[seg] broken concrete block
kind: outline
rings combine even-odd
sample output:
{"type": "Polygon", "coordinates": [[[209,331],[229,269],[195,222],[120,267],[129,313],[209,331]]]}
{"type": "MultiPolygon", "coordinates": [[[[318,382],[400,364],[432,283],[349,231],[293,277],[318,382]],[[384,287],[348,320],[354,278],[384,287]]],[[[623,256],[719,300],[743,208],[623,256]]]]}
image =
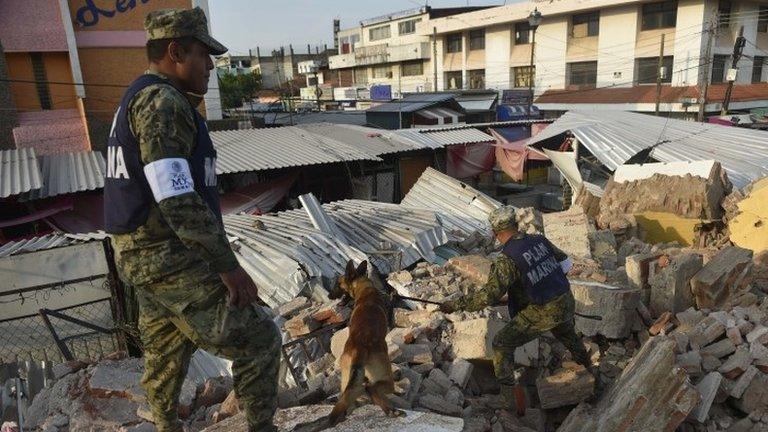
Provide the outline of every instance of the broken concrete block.
{"type": "Polygon", "coordinates": [[[653,336],[657,335],[661,333],[668,334],[673,327],[672,321],[672,313],[668,311],[662,313],[659,317],[648,330],[649,334],[653,336]]]}
{"type": "Polygon", "coordinates": [[[686,372],[675,366],[675,341],[667,336],[657,336],[648,340],[631,361],[607,392],[603,394],[594,407],[582,404],[570,413],[557,432],[610,431],[673,431],[695,407],[699,400],[698,391],[690,385],[686,372]]]}
{"type": "Polygon", "coordinates": [[[761,325],[756,327],[746,335],[746,339],[748,343],[752,344],[753,343],[759,343],[765,345],[768,341],[768,327],[767,327],[761,325]]]}
{"type": "Polygon", "coordinates": [[[702,259],[701,255],[690,253],[673,256],[667,267],[655,274],[649,282],[651,287],[649,308],[653,316],[657,316],[666,311],[674,313],[683,311],[694,305],[693,295],[690,284],[691,278],[702,269],[702,259]]]}
{"type": "Polygon", "coordinates": [[[484,256],[478,255],[465,255],[449,259],[447,265],[454,269],[454,271],[471,280],[478,284],[485,284],[487,281],[490,273],[492,262],[491,260],[484,256]]]}
{"type": "Polygon", "coordinates": [[[744,270],[752,266],[752,251],[734,246],[729,246],[719,251],[691,280],[691,287],[698,308],[716,309],[729,304],[731,295],[743,288],[739,284],[743,282],[741,274],[744,270]]]}
{"type": "Polygon", "coordinates": [[[740,330],[736,327],[731,327],[726,330],[726,336],[737,346],[742,344],[743,343],[743,339],[740,330]]]}
{"type": "Polygon", "coordinates": [[[725,332],[725,326],[712,317],[707,317],[697,323],[689,333],[691,346],[695,348],[700,348],[709,344],[721,337],[725,332]]]}
{"type": "Polygon", "coordinates": [[[433,362],[433,357],[431,347],[425,344],[408,344],[400,347],[401,351],[401,355],[397,359],[396,363],[405,362],[415,364],[423,364],[433,362]]]}
{"type": "Polygon", "coordinates": [[[594,393],[594,377],[582,366],[578,365],[574,368],[564,369],[560,369],[556,371],[550,376],[537,379],[536,384],[538,391],[538,395],[543,409],[549,409],[577,404],[591,397],[594,393]]]}
{"type": "Polygon", "coordinates": [[[425,394],[418,398],[418,405],[438,413],[451,416],[460,416],[463,411],[462,407],[448,402],[445,397],[429,394],[425,394]]]}
{"type": "Polygon", "coordinates": [[[307,365],[307,370],[309,377],[313,377],[324,373],[329,371],[334,367],[335,357],[331,353],[327,353],[316,360],[312,362],[307,365]]]}
{"type": "Polygon", "coordinates": [[[700,395],[701,400],[690,414],[690,416],[700,423],[705,422],[709,416],[709,412],[720,385],[723,378],[721,374],[717,372],[712,372],[707,374],[696,387],[700,395]]]}
{"type": "Polygon", "coordinates": [[[580,207],[572,207],[571,209],[561,212],[543,214],[544,235],[557,247],[573,258],[592,258],[589,237],[590,233],[596,230],[584,212],[580,207]]]}
{"type": "Polygon", "coordinates": [[[607,270],[616,270],[617,264],[617,246],[616,239],[613,232],[609,229],[605,229],[601,230],[595,231],[589,233],[590,247],[593,259],[599,263],[601,268],[607,270]]]}
{"type": "Polygon", "coordinates": [[[711,355],[717,358],[722,358],[736,351],[736,347],[730,339],[724,339],[720,341],[712,344],[700,349],[701,355],[711,355]]]}
{"type": "Polygon", "coordinates": [[[203,384],[195,400],[195,404],[197,408],[204,407],[209,407],[213,405],[221,403],[227,398],[228,394],[232,391],[233,385],[232,377],[226,376],[220,376],[222,377],[208,378],[203,384]]]}
{"type": "Polygon", "coordinates": [[[312,319],[319,322],[330,325],[331,324],[336,324],[344,322],[350,317],[351,312],[350,308],[341,304],[340,300],[336,300],[336,301],[323,305],[311,315],[312,319]]]}
{"type": "Polygon", "coordinates": [[[290,335],[293,338],[305,335],[320,327],[320,323],[312,318],[313,310],[306,309],[298,313],[296,316],[285,322],[283,327],[290,335]]]}
{"type": "Polygon", "coordinates": [[[751,413],[760,410],[764,411],[768,409],[768,375],[760,372],[757,372],[743,393],[741,398],[736,401],[735,404],[743,413],[751,413]]]}
{"type": "Polygon", "coordinates": [[[424,309],[412,311],[405,309],[396,308],[394,311],[394,321],[396,327],[420,327],[425,326],[431,322],[438,314],[424,309]]]}
{"type": "Polygon", "coordinates": [[[492,358],[493,354],[492,342],[497,333],[504,327],[505,323],[501,321],[485,318],[455,322],[452,349],[453,355],[458,358],[469,359],[488,359],[492,358]]]}
{"type": "Polygon", "coordinates": [[[334,334],[331,339],[331,352],[337,363],[341,357],[343,353],[345,345],[349,337],[349,328],[345,327],[334,334]]]}
{"type": "Polygon", "coordinates": [[[289,319],[302,310],[309,306],[311,304],[307,298],[302,296],[298,296],[292,300],[279,306],[277,309],[278,314],[284,318],[289,319]]]}
{"type": "Polygon", "coordinates": [[[540,359],[542,364],[546,364],[545,358],[549,356],[550,350],[549,346],[541,343],[540,339],[537,338],[517,348],[514,353],[515,364],[520,366],[533,367],[539,366],[540,359]]]}
{"type": "Polygon", "coordinates": [[[702,371],[702,358],[698,350],[694,350],[677,356],[677,364],[687,372],[693,375],[699,375],[702,371]]]}
{"type": "Polygon", "coordinates": [[[455,383],[459,388],[464,389],[467,385],[474,369],[474,365],[471,363],[461,358],[456,358],[451,364],[449,377],[451,381],[455,383]]]}
{"type": "Polygon", "coordinates": [[[443,393],[452,387],[452,382],[446,374],[440,369],[436,368],[429,372],[428,380],[429,379],[433,381],[443,389],[443,393]]]}
{"type": "Polygon", "coordinates": [[[739,376],[751,365],[752,361],[749,350],[746,346],[743,345],[738,347],[736,351],[729,357],[727,359],[718,370],[726,378],[732,380],[736,379],[739,376]]]}
{"type": "Polygon", "coordinates": [[[390,331],[387,335],[385,339],[388,343],[394,343],[400,345],[409,344],[414,342],[421,332],[419,328],[411,327],[402,328],[400,327],[396,327],[390,331]]]}
{"type": "Polygon", "coordinates": [[[78,371],[88,366],[88,363],[83,361],[77,360],[69,361],[63,363],[55,364],[52,369],[52,372],[55,380],[57,381],[65,376],[78,371]]]}
{"type": "Polygon", "coordinates": [[[640,299],[640,291],[636,289],[626,289],[609,286],[594,282],[576,281],[571,281],[571,289],[576,302],[576,312],[586,315],[596,315],[602,317],[602,320],[596,320],[575,316],[576,329],[586,336],[591,337],[599,334],[612,339],[625,338],[629,336],[637,315],[636,309],[640,299]]]}
{"type": "MultiPolygon", "coordinates": [[[[649,272],[649,264],[657,259],[662,255],[659,253],[645,253],[643,254],[639,254],[627,256],[625,263],[625,270],[630,287],[638,289],[642,292],[646,292],[650,293],[650,286],[648,282],[649,272]]],[[[649,299],[643,299],[646,301],[649,299]]]]}
{"type": "Polygon", "coordinates": [[[768,348],[761,344],[757,343],[753,343],[749,345],[749,349],[751,357],[755,360],[762,359],[768,359],[768,348]]]}
{"type": "Polygon", "coordinates": [[[403,399],[405,399],[408,403],[412,405],[416,400],[416,398],[422,387],[423,377],[421,374],[407,367],[401,368],[401,372],[403,379],[407,379],[409,381],[410,385],[407,392],[403,395],[403,399]]]}
{"type": "Polygon", "coordinates": [[[136,402],[142,402],[146,401],[146,392],[140,385],[141,378],[143,373],[141,363],[141,359],[136,359],[139,361],[131,361],[103,362],[96,365],[92,370],[88,385],[90,393],[95,397],[100,398],[118,397],[132,400],[136,402]]]}
{"type": "Polygon", "coordinates": [[[719,358],[711,354],[707,353],[702,353],[702,368],[706,373],[711,372],[717,370],[722,364],[719,358]]]}
{"type": "Polygon", "coordinates": [[[733,385],[730,390],[729,395],[737,399],[740,399],[747,387],[751,384],[752,380],[756,377],[759,372],[758,369],[750,365],[746,369],[738,378],[733,385]]]}

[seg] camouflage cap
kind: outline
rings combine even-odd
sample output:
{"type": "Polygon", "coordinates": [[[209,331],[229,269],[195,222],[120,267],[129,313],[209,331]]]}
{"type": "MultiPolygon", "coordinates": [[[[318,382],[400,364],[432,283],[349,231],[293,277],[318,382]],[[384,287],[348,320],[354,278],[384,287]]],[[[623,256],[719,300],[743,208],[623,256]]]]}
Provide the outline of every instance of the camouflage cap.
{"type": "Polygon", "coordinates": [[[510,206],[502,206],[491,211],[489,215],[489,220],[491,227],[494,232],[499,232],[508,229],[517,227],[515,207],[510,206]]]}
{"type": "Polygon", "coordinates": [[[219,55],[223,54],[228,50],[225,46],[210,36],[208,31],[207,20],[205,14],[201,8],[197,7],[193,9],[168,9],[152,11],[146,17],[144,24],[149,40],[188,37],[194,37],[204,44],[209,48],[212,55],[219,55]]]}

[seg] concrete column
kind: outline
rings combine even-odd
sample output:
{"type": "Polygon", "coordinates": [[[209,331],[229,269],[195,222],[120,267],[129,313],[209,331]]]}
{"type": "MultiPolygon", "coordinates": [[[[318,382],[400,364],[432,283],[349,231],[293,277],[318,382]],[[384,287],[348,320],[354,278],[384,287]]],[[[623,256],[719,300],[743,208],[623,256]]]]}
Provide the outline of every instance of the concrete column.
{"type": "Polygon", "coordinates": [[[512,38],[512,31],[510,26],[499,26],[486,29],[485,69],[486,71],[486,83],[487,87],[495,88],[501,90],[512,88],[511,77],[511,66],[510,57],[512,38]]]}
{"type": "Polygon", "coordinates": [[[462,85],[463,89],[469,89],[469,76],[467,67],[469,50],[468,43],[469,43],[468,32],[462,32],[462,85]]]}
{"type": "MultiPolygon", "coordinates": [[[[208,87],[210,88],[204,97],[206,116],[208,120],[218,120],[223,119],[220,94],[218,88],[218,76],[214,70],[210,75],[208,87]]],[[[192,0],[192,7],[200,7],[205,13],[208,18],[208,31],[211,32],[210,16],[208,4],[208,0],[192,0]]],[[[65,2],[68,0],[61,0],[60,1],[65,2]]]]}
{"type": "Polygon", "coordinates": [[[598,41],[598,58],[597,87],[614,86],[628,87],[633,85],[634,75],[634,55],[638,29],[638,5],[629,5],[601,10],[598,41]]]}
{"type": "Polygon", "coordinates": [[[752,83],[753,59],[755,55],[761,56],[766,54],[758,52],[755,46],[757,39],[757,25],[758,21],[759,5],[755,3],[740,2],[733,4],[731,24],[731,30],[736,37],[741,26],[744,25],[744,36],[747,41],[741,58],[738,64],[738,72],[736,84],[748,84],[752,83]]]}

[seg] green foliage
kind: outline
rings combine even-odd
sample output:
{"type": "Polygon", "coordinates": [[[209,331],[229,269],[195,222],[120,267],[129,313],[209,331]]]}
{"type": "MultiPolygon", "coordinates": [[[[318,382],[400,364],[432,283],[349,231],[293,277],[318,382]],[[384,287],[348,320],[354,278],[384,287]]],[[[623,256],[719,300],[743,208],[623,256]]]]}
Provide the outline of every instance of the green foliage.
{"type": "Polygon", "coordinates": [[[225,109],[242,107],[244,101],[250,100],[256,96],[261,87],[261,75],[255,72],[247,74],[239,74],[225,73],[219,76],[219,89],[223,108],[225,109]]]}

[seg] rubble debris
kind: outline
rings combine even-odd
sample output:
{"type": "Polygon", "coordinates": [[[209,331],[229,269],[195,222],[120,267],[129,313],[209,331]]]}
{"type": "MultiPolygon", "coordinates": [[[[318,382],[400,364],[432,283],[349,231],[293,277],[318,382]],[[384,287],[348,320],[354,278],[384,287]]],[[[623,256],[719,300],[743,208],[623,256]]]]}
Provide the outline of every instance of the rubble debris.
{"type": "Polygon", "coordinates": [[[586,315],[593,315],[601,317],[601,320],[590,319],[576,316],[576,329],[586,336],[602,335],[612,339],[625,338],[629,336],[636,320],[639,319],[636,311],[640,298],[640,290],[616,287],[593,282],[571,280],[571,287],[576,303],[576,312],[586,315]]]}
{"type": "Polygon", "coordinates": [[[701,309],[714,309],[733,306],[734,297],[746,288],[744,284],[750,280],[746,277],[752,266],[752,251],[731,246],[720,250],[691,280],[691,286],[697,307],[701,309]]]}
{"type": "Polygon", "coordinates": [[[602,395],[594,406],[583,403],[571,412],[557,431],[562,432],[593,431],[598,432],[619,431],[673,431],[694,408],[699,401],[698,391],[690,384],[686,372],[675,365],[675,341],[667,336],[657,336],[650,339],[640,350],[608,391],[602,395]]]}
{"type": "Polygon", "coordinates": [[[480,318],[472,320],[454,322],[454,331],[452,349],[452,353],[455,357],[469,360],[474,359],[491,359],[493,355],[493,350],[492,345],[493,339],[504,326],[503,322],[487,318],[480,318]]]}
{"type": "Polygon", "coordinates": [[[469,279],[477,284],[484,284],[487,282],[491,269],[492,261],[483,256],[477,255],[463,255],[465,256],[455,257],[450,259],[447,265],[453,268],[456,273],[469,279]]]}
{"type": "Polygon", "coordinates": [[[701,270],[703,263],[702,256],[694,253],[682,253],[675,256],[669,257],[668,265],[662,268],[657,261],[651,263],[649,271],[653,275],[650,279],[650,299],[649,308],[652,316],[658,316],[665,311],[676,313],[687,309],[694,304],[690,283],[692,277],[701,270]]]}
{"type": "Polygon", "coordinates": [[[584,212],[580,207],[572,207],[571,209],[561,212],[543,214],[544,233],[551,242],[570,256],[575,259],[592,258],[589,237],[591,232],[595,232],[595,229],[584,212]]]}
{"type": "Polygon", "coordinates": [[[591,397],[594,393],[595,378],[582,366],[571,363],[563,368],[555,371],[552,375],[537,379],[536,384],[538,395],[542,408],[549,409],[571,405],[575,405],[591,397]]]}

